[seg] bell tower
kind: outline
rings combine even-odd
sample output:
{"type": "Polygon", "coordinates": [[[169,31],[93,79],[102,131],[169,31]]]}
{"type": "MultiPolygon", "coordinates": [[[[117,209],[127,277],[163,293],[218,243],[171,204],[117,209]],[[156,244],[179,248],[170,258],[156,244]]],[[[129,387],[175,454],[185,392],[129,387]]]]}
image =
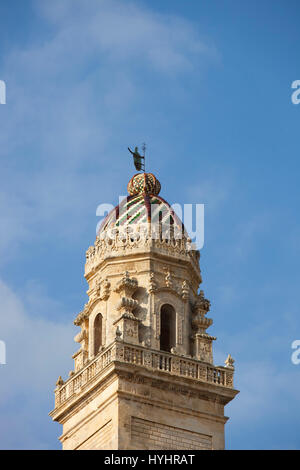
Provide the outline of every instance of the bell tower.
{"type": "Polygon", "coordinates": [[[73,322],[81,329],[74,339],[81,346],[74,356],[74,369],[65,381],[59,376],[55,390],[55,408],[49,415],[64,426],[60,440],[64,449],[132,449],[169,450],[224,449],[224,427],[228,418],[224,415],[224,407],[238,392],[233,388],[234,362],[229,354],[224,366],[215,366],[213,362],[213,341],[217,339],[206,332],[213,322],[207,315],[210,305],[202,290],[198,291],[202,279],[199,265],[200,253],[194,249],[182,223],[167,202],[159,196],[161,185],[152,173],[137,173],[128,184],[128,196],[107,216],[99,230],[95,243],[86,253],[85,277],[89,286],[87,293],[89,300],[73,322]]]}

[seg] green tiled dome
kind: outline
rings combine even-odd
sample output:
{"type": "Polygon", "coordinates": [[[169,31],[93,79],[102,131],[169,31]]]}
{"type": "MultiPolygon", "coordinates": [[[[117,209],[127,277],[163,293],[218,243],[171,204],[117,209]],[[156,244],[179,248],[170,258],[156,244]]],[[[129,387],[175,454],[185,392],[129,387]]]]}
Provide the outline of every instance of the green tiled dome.
{"type": "Polygon", "coordinates": [[[145,224],[150,222],[155,223],[159,222],[162,226],[171,227],[184,231],[183,224],[175,213],[171,206],[162,198],[158,194],[161,188],[159,181],[151,173],[145,174],[140,173],[134,176],[128,184],[128,191],[130,196],[126,197],[122,202],[111,211],[103,222],[100,227],[99,234],[108,230],[115,229],[123,230],[136,224],[145,224]]]}

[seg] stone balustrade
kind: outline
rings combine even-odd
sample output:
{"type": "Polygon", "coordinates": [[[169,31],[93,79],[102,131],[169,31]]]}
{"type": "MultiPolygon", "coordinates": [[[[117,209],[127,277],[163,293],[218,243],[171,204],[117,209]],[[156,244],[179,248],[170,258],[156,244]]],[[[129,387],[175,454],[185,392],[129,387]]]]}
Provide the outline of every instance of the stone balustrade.
{"type": "Polygon", "coordinates": [[[135,345],[128,344],[120,340],[116,340],[108,347],[104,351],[100,353],[84,367],[79,371],[68,379],[63,385],[58,386],[55,390],[55,409],[81,391],[84,386],[90,383],[111,363],[117,361],[117,362],[134,364],[148,368],[152,370],[159,370],[167,373],[189,378],[233,389],[233,381],[234,367],[215,367],[209,364],[186,357],[150,349],[135,345]]]}

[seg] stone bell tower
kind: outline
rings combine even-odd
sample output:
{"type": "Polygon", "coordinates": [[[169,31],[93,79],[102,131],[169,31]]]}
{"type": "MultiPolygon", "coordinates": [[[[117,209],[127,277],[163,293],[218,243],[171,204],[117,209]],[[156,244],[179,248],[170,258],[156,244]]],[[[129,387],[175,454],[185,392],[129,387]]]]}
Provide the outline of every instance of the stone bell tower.
{"type": "Polygon", "coordinates": [[[238,392],[233,388],[234,362],[229,354],[224,366],[214,366],[212,342],[217,339],[206,332],[212,321],[207,315],[211,304],[198,289],[202,281],[199,264],[200,252],[194,250],[182,224],[167,202],[159,196],[161,185],[152,173],[137,173],[128,184],[129,195],[107,217],[100,228],[94,245],[88,249],[86,255],[85,276],[89,286],[88,293],[89,301],[73,322],[81,329],[74,339],[81,346],[73,356],[75,365],[66,381],[59,377],[55,390],[55,408],[49,415],[64,426],[60,440],[64,449],[161,449],[165,450],[224,449],[224,427],[228,418],[224,416],[224,406],[233,399],[238,392]]]}

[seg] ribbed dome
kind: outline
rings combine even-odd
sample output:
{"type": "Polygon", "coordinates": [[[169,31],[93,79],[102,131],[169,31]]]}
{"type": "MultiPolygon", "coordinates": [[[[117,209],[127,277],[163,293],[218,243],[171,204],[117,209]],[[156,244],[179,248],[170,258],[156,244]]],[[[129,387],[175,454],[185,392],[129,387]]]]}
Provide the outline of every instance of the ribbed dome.
{"type": "Polygon", "coordinates": [[[137,225],[142,226],[150,223],[155,224],[159,223],[163,230],[174,229],[179,230],[182,234],[184,231],[183,225],[169,204],[162,198],[158,194],[161,188],[160,184],[156,177],[150,173],[140,174],[135,175],[128,184],[128,191],[130,195],[123,200],[120,204],[111,211],[101,225],[98,234],[100,237],[104,232],[114,230],[121,231],[131,229],[136,229],[137,225]]]}

